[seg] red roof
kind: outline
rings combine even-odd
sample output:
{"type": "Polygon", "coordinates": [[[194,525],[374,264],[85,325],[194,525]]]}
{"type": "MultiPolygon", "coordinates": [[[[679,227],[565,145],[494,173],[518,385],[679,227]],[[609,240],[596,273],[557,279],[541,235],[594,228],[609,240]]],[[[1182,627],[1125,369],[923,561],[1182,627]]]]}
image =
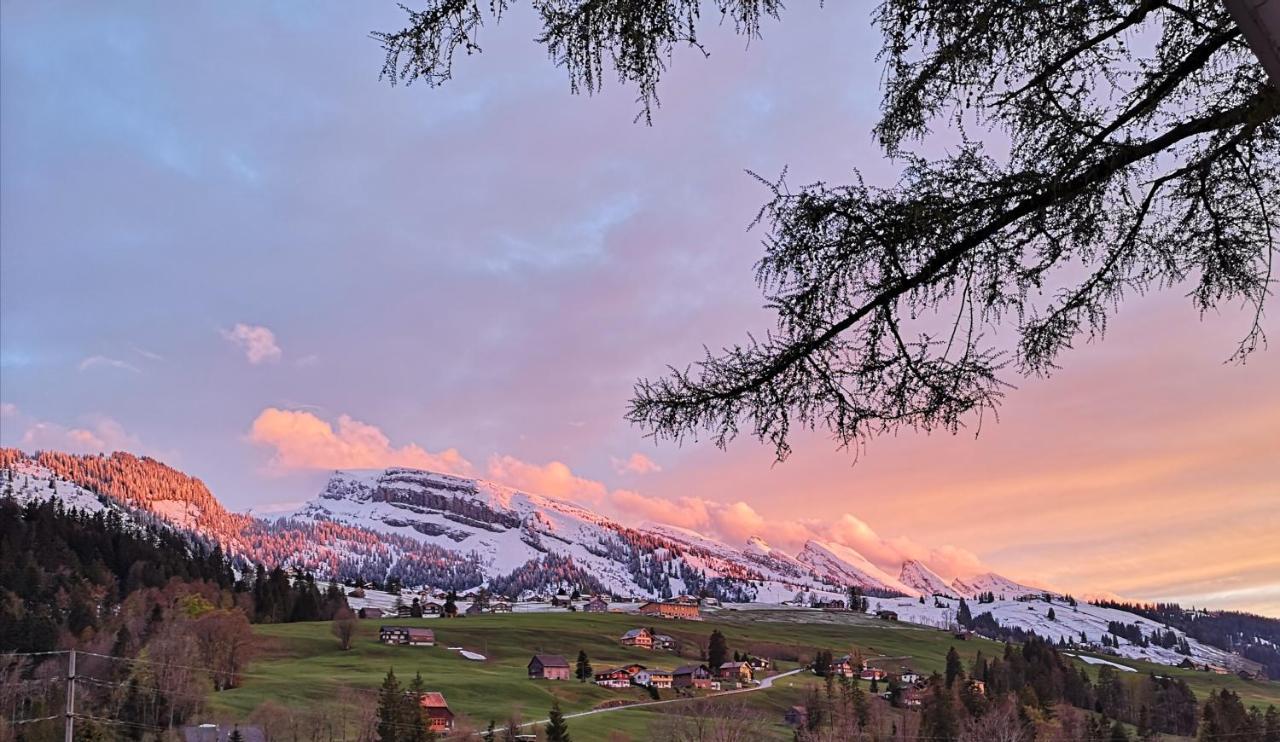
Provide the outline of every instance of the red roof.
{"type": "Polygon", "coordinates": [[[442,693],[438,692],[428,692],[421,695],[420,704],[424,708],[442,708],[447,709],[448,705],[442,693]]]}

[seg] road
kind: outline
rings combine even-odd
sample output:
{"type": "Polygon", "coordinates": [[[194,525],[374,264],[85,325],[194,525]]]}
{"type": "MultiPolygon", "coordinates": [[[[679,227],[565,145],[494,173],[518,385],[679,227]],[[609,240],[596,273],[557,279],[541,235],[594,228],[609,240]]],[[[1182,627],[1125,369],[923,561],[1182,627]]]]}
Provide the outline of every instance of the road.
{"type": "MultiPolygon", "coordinates": [[[[724,691],[704,696],[683,697],[661,700],[641,702],[596,709],[580,712],[565,714],[564,719],[570,719],[617,711],[657,706],[710,698],[719,698],[732,695],[754,692],[770,688],[775,681],[800,673],[804,668],[800,668],[768,677],[762,678],[759,684],[751,687],[724,691]]],[[[524,728],[548,723],[548,719],[522,723],[518,728],[524,728]]],[[[505,731],[505,727],[495,728],[495,732],[505,731]]]]}

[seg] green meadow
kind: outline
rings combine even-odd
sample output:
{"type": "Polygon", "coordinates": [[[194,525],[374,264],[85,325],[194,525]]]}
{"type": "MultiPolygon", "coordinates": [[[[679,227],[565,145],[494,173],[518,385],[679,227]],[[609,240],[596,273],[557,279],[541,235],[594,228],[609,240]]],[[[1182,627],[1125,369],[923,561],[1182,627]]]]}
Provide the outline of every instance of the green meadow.
{"type": "MultiPolygon", "coordinates": [[[[543,719],[555,699],[568,714],[612,703],[651,700],[644,689],[611,690],[576,681],[528,680],[525,667],[533,653],[561,654],[573,665],[579,650],[586,651],[595,670],[632,662],[667,669],[697,661],[712,629],[725,633],[730,651],[746,651],[775,658],[780,672],[797,667],[821,648],[840,653],[858,651],[868,658],[885,657],[883,665],[891,670],[905,664],[924,674],[944,669],[946,651],[954,645],[968,664],[977,652],[999,653],[1003,645],[981,639],[958,641],[949,632],[855,615],[793,611],[720,611],[701,622],[665,620],[630,615],[556,612],[499,614],[450,619],[394,619],[360,621],[350,650],[342,651],[327,622],[256,625],[261,651],[247,669],[240,688],[213,694],[211,708],[221,718],[243,720],[267,700],[289,708],[313,708],[323,704],[376,705],[376,691],[390,668],[404,683],[420,672],[428,689],[443,692],[453,710],[481,729],[492,719],[501,724],[514,712],[526,720],[543,719]],[[681,653],[627,649],[617,643],[626,629],[647,625],[680,641],[681,653]],[[435,647],[386,646],[377,641],[381,624],[431,627],[436,633],[435,647]],[[448,647],[459,647],[485,655],[485,662],[469,661],[448,647]]],[[[779,739],[791,738],[781,720],[784,709],[799,702],[817,678],[803,673],[780,680],[774,688],[709,701],[734,704],[773,721],[779,739]]],[[[605,739],[614,729],[644,739],[654,722],[690,702],[594,715],[570,720],[578,739],[605,739]]],[[[1254,704],[1280,703],[1280,685],[1122,660],[1141,671],[1186,678],[1201,699],[1213,688],[1229,687],[1254,704]]],[[[678,697],[674,691],[663,690],[661,699],[678,697]]]]}

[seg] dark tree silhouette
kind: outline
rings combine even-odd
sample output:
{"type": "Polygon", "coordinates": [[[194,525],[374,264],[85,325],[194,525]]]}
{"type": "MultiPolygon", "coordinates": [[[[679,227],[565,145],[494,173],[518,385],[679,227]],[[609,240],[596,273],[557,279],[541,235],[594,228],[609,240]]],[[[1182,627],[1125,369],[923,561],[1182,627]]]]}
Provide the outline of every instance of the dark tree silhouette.
{"type": "MultiPolygon", "coordinates": [[[[1251,314],[1233,358],[1243,360],[1265,340],[1260,323],[1280,221],[1280,98],[1223,3],[1206,0],[1019,4],[996,0],[965,2],[884,0],[873,17],[883,37],[884,97],[875,139],[903,168],[896,184],[868,185],[855,170],[850,183],[790,187],[783,178],[761,181],[772,195],[755,222],[766,231],[756,279],[777,322],[774,329],[637,384],[627,417],[656,437],[680,441],[705,434],[722,447],[744,430],[787,457],[792,429],[825,427],[845,447],[903,428],[956,430],[997,409],[1012,373],[1047,376],[1074,342],[1100,336],[1125,297],[1177,286],[1201,312],[1242,304],[1251,314]],[[942,159],[927,159],[910,148],[941,124],[962,137],[942,159]],[[983,132],[1002,143],[999,154],[982,146],[983,132]]],[[[573,91],[597,92],[609,71],[638,88],[642,117],[649,119],[676,46],[702,48],[700,8],[710,6],[743,36],[759,36],[762,20],[780,17],[780,0],[647,0],[601,3],[590,0],[528,0],[542,21],[541,43],[568,73],[573,91]]],[[[384,78],[438,85],[450,78],[455,52],[480,52],[476,34],[516,3],[506,0],[420,0],[403,30],[373,34],[385,49],[384,78]]]]}

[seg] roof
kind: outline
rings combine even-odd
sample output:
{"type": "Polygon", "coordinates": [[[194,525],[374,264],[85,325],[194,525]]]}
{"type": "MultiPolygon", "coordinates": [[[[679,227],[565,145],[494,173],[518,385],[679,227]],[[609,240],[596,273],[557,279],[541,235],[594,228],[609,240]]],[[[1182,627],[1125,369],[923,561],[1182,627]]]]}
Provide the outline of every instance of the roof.
{"type": "Polygon", "coordinates": [[[745,662],[734,661],[732,662],[725,662],[720,665],[720,669],[727,669],[725,668],[734,669],[744,667],[749,667],[749,664],[745,662]]]}
{"type": "Polygon", "coordinates": [[[622,638],[633,638],[638,636],[642,634],[649,634],[648,630],[645,628],[638,628],[632,629],[624,633],[622,638]]]}
{"type": "Polygon", "coordinates": [[[689,674],[694,672],[699,669],[707,670],[706,669],[705,665],[688,665],[677,667],[673,674],[677,675],[682,674],[689,674]]]}
{"type": "Polygon", "coordinates": [[[411,638],[416,637],[423,637],[434,638],[434,633],[433,629],[427,628],[407,628],[408,634],[411,638]]]}
{"type": "Polygon", "coordinates": [[[535,654],[530,663],[531,665],[533,661],[538,661],[544,667],[563,667],[567,668],[570,666],[565,657],[559,655],[539,654],[535,654]]]}
{"type": "Polygon", "coordinates": [[[448,708],[448,704],[441,692],[427,692],[422,694],[420,701],[420,705],[424,708],[448,708]]]}

